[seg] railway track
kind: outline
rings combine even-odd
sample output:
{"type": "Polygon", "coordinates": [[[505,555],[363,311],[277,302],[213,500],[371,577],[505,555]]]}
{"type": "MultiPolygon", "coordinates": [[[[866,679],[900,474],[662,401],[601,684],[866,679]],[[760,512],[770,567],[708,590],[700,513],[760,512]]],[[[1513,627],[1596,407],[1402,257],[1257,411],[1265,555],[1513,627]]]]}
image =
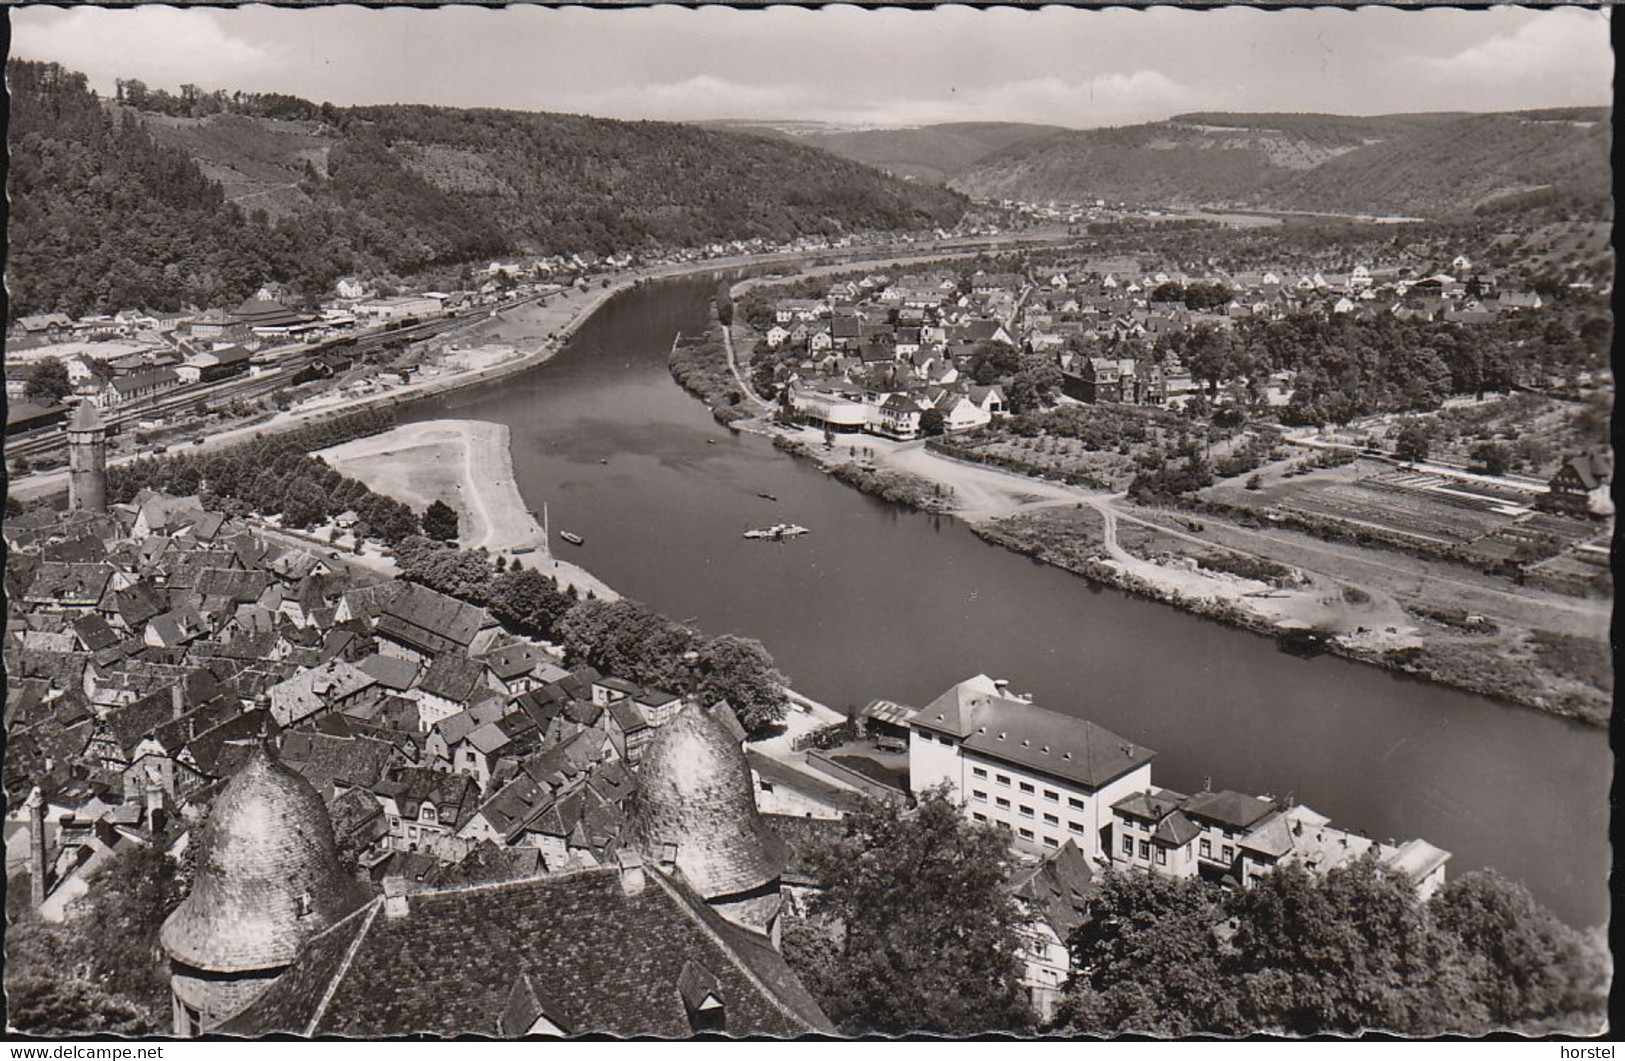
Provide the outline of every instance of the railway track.
{"type": "MultiPolygon", "coordinates": [[[[258,399],[290,385],[296,376],[323,355],[337,351],[363,356],[391,344],[420,342],[482,321],[488,316],[484,310],[467,311],[370,334],[331,340],[285,355],[274,368],[257,376],[237,376],[230,379],[183,385],[151,399],[139,401],[103,414],[111,433],[116,435],[140,420],[192,412],[202,406],[258,399]]],[[[30,461],[66,450],[65,427],[58,425],[7,438],[4,451],[7,460],[23,457],[30,461]]],[[[534,295],[500,307],[510,310],[535,299],[534,295]]]]}

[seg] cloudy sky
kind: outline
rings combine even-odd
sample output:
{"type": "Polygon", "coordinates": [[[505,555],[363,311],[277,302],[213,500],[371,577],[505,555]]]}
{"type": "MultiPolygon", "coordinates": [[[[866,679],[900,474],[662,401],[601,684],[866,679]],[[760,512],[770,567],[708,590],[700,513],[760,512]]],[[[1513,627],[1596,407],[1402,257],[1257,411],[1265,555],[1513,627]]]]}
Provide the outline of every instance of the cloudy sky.
{"type": "Polygon", "coordinates": [[[217,10],[146,6],[134,9],[12,9],[13,54],[57,61],[88,74],[95,88],[110,93],[116,77],[138,77],[152,86],[283,92],[337,104],[415,102],[590,113],[602,116],[683,120],[720,118],[809,119],[858,124],[904,124],[959,120],[1022,120],[1085,127],[1153,119],[1188,110],[1311,111],[1358,114],[1435,110],[1494,110],[1611,102],[1613,69],[1606,14],[1582,9],[1194,11],[953,10],[767,9],[478,9],[244,8],[217,10]]]}

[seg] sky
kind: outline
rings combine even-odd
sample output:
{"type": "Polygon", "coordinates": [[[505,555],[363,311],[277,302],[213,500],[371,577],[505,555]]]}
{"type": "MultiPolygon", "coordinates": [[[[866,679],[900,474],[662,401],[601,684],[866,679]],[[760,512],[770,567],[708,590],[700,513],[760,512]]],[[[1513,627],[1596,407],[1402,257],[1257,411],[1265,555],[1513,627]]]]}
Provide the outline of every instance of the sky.
{"type": "Polygon", "coordinates": [[[1441,110],[1491,111],[1611,103],[1613,68],[1606,13],[1587,9],[1261,10],[890,9],[570,8],[187,8],[144,6],[133,8],[12,8],[13,55],[55,61],[87,74],[96,90],[111,94],[116,77],[137,77],[153,87],[283,92],[337,105],[402,102],[568,112],[632,119],[699,120],[723,118],[816,120],[852,125],[901,125],[973,120],[1042,122],[1082,128],[1153,120],[1192,110],[1277,111],[1371,114],[1441,110]]]}

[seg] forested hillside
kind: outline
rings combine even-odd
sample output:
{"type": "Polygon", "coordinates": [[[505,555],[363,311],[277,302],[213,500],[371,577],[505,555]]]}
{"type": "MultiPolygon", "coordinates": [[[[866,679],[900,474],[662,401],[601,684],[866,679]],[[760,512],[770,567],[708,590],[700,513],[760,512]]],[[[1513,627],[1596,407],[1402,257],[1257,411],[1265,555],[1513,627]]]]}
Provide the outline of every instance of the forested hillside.
{"type": "Polygon", "coordinates": [[[1064,133],[1018,145],[990,156],[954,177],[949,185],[978,197],[1079,201],[1101,198],[1150,205],[1223,205],[1430,217],[1467,211],[1498,197],[1550,187],[1601,206],[1610,194],[1610,116],[1603,107],[1503,114],[1423,114],[1364,117],[1306,114],[1188,114],[1145,125],[1064,133]]]}
{"type": "Polygon", "coordinates": [[[907,184],[810,148],[668,123],[633,123],[574,116],[412,106],[334,108],[288,97],[156,92],[134,82],[120,83],[120,101],[99,101],[81,76],[49,63],[9,63],[12,94],[12,313],[107,311],[136,306],[164,309],[240,299],[269,279],[314,295],[348,272],[407,274],[503,254],[598,252],[689,246],[720,240],[914,228],[956,223],[967,204],[957,193],[907,184]]]}

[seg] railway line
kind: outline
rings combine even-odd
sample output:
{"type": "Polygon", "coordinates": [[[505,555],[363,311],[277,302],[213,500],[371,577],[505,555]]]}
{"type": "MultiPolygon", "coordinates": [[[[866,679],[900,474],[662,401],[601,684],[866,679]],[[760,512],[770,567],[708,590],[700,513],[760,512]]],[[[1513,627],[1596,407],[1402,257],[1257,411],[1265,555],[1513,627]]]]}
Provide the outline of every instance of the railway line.
{"type": "MultiPolygon", "coordinates": [[[[103,414],[112,436],[141,420],[185,414],[206,406],[260,398],[292,384],[293,380],[322,355],[336,351],[365,356],[389,345],[421,342],[485,320],[488,310],[463,310],[441,317],[365,334],[330,340],[284,353],[271,369],[256,375],[233,376],[227,379],[183,385],[155,397],[124,405],[103,414]]],[[[62,424],[13,435],[5,442],[5,456],[9,461],[22,456],[32,462],[66,450],[66,433],[62,424]]],[[[503,309],[516,308],[538,296],[527,296],[499,307],[503,309]]]]}

